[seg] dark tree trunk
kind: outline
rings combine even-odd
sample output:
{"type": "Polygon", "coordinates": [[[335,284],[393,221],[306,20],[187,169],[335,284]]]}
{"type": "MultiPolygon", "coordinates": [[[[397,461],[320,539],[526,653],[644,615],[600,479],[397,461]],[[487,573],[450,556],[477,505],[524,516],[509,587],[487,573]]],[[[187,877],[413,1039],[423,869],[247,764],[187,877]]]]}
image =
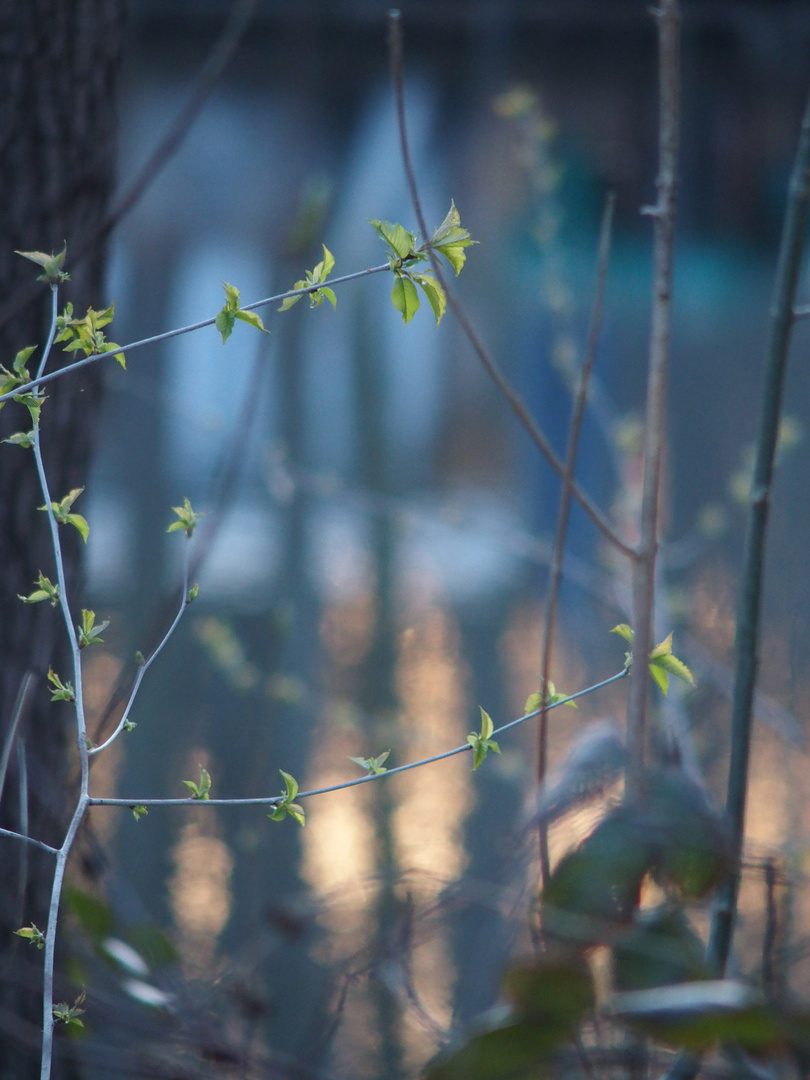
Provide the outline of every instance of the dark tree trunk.
{"type": "MultiPolygon", "coordinates": [[[[20,304],[20,293],[38,270],[13,250],[59,251],[65,241],[71,281],[60,290],[60,307],[70,299],[78,312],[110,303],[103,293],[103,250],[91,250],[78,267],[70,265],[71,251],[93,234],[105,213],[112,187],[115,158],[115,79],[120,57],[123,0],[0,0],[0,306],[6,316],[0,329],[0,362],[9,368],[18,349],[46,341],[50,295],[46,286],[20,304]]],[[[0,748],[7,748],[15,702],[29,672],[32,676],[8,762],[8,772],[0,806],[0,825],[19,831],[26,822],[29,835],[60,845],[75,781],[75,729],[69,704],[51,704],[45,683],[49,665],[70,677],[59,610],[47,604],[23,605],[16,596],[29,593],[40,570],[54,580],[53,560],[31,451],[6,444],[0,447],[0,748]]],[[[16,840],[0,838],[0,1075],[17,1080],[39,1075],[41,954],[11,933],[31,921],[45,928],[53,859],[16,840]]],[[[95,368],[51,385],[43,412],[42,439],[53,499],[85,483],[100,400],[101,371],[95,368]]],[[[81,540],[75,530],[63,530],[69,588],[76,614],[81,575],[81,540]]],[[[0,415],[0,438],[29,426],[26,409],[11,403],[0,415]]]]}

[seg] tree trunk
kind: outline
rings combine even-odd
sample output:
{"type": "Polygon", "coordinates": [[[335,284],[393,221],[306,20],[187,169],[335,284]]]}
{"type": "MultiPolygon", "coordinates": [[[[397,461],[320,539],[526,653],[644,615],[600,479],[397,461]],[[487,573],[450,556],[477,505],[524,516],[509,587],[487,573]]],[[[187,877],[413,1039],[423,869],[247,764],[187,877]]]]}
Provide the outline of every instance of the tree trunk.
{"type": "MultiPolygon", "coordinates": [[[[122,39],[123,0],[0,0],[0,305],[5,317],[0,328],[0,364],[10,367],[18,349],[46,341],[50,295],[44,284],[32,299],[26,288],[38,270],[13,250],[59,251],[67,243],[66,267],[72,278],[60,291],[60,307],[71,299],[78,314],[110,303],[102,293],[104,252],[98,246],[73,268],[70,253],[95,232],[105,212],[113,184],[115,157],[115,81],[122,39]]],[[[8,749],[8,770],[0,804],[0,825],[60,845],[75,780],[75,727],[68,703],[51,703],[46,681],[49,666],[71,678],[60,611],[47,604],[23,605],[17,595],[30,593],[40,570],[55,581],[53,556],[31,451],[8,445],[0,447],[0,750],[8,749]],[[14,707],[29,672],[32,678],[21,710],[14,707]],[[14,714],[18,717],[16,736],[10,744],[14,714]]],[[[18,841],[0,839],[0,1079],[39,1076],[42,954],[11,933],[22,925],[46,926],[53,861],[50,856],[18,841]]],[[[42,416],[42,441],[53,499],[85,484],[101,393],[99,367],[50,385],[42,416]]],[[[81,540],[76,530],[63,530],[68,587],[76,617],[80,608],[81,540]]],[[[12,403],[0,412],[0,438],[31,426],[25,408],[12,403]]]]}

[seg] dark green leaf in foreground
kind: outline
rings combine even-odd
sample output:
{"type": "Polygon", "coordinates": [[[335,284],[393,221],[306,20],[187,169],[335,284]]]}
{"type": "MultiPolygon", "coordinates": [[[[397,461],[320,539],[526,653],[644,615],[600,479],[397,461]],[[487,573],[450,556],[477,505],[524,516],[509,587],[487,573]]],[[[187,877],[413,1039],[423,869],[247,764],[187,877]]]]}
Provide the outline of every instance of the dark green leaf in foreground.
{"type": "Polygon", "coordinates": [[[732,1043],[751,1053],[762,1054],[780,1052],[791,1043],[789,1018],[767,1004],[753,988],[744,983],[731,980],[714,980],[679,984],[653,989],[614,994],[605,1009],[609,1015],[626,1023],[635,1030],[664,1043],[695,1052],[703,1052],[718,1044],[732,1043]]]}
{"type": "Polygon", "coordinates": [[[680,909],[663,906],[649,911],[637,913],[634,926],[613,948],[613,983],[615,988],[622,991],[637,990],[708,979],[711,973],[704,957],[704,945],[680,909]]]}

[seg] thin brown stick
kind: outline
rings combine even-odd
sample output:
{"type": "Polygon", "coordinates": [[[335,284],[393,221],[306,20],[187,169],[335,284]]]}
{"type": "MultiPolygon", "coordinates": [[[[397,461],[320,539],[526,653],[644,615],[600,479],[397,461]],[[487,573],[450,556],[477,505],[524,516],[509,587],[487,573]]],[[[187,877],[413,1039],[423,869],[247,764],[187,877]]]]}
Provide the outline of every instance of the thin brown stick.
{"type": "MultiPolygon", "coordinates": [[[[461,304],[451,291],[439,260],[429,243],[429,235],[415,178],[406,130],[403,87],[401,14],[395,9],[389,13],[389,43],[392,79],[395,96],[398,127],[404,168],[412,204],[420,232],[427,243],[427,249],[435,276],[444,290],[448,304],[467,339],[512,410],[558,477],[565,482],[565,466],[535,422],[524,402],[512,386],[475,329],[461,304]]],[[[611,523],[576,482],[572,480],[569,489],[604,537],[625,556],[633,559],[634,549],[621,538],[611,523]]]]}
{"type": "Polygon", "coordinates": [[[680,18],[677,0],[662,0],[661,7],[654,12],[658,21],[660,98],[658,199],[656,205],[641,211],[654,218],[655,228],[652,320],[644,436],[644,468],[638,549],[633,565],[633,677],[630,683],[627,724],[630,761],[628,788],[631,794],[640,790],[645,756],[647,693],[647,662],[652,643],[654,618],[656,560],[658,547],[659,506],[664,441],[667,376],[670,347],[673,252],[679,130],[679,26],[680,18]]]}
{"type": "MultiPolygon", "coordinates": [[[[542,711],[539,716],[537,775],[538,785],[542,785],[547,771],[547,710],[548,690],[560,588],[572,498],[572,485],[575,471],[582,425],[601,327],[616,194],[611,191],[606,198],[600,228],[595,295],[582,370],[575,396],[566,455],[565,472],[558,513],[555,541],[550,568],[548,592],[544,621],[540,688],[542,711]]],[[[548,821],[542,818],[539,825],[540,882],[543,888],[550,875],[550,864],[548,842],[548,821]]]]}

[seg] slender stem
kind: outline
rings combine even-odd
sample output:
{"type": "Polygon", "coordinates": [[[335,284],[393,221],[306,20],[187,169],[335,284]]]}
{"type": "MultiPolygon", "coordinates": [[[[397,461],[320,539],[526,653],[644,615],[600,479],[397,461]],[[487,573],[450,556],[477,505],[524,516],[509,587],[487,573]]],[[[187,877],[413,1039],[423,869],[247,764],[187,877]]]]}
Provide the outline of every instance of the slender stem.
{"type": "Polygon", "coordinates": [[[162,650],[174,632],[188,605],[189,559],[189,545],[187,540],[185,545],[182,590],[180,605],[172,622],[160,641],[146,660],[140,665],[120,720],[114,731],[104,742],[88,751],[89,755],[95,755],[109,746],[121,733],[126,727],[132,705],[145,675],[149,668],[162,650]]]}
{"type": "Polygon", "coordinates": [[[17,839],[25,843],[30,844],[55,855],[59,850],[43,842],[33,838],[23,833],[20,833],[0,827],[0,834],[12,838],[17,839]]]}
{"type": "MultiPolygon", "coordinates": [[[[605,201],[599,238],[595,295],[583,365],[575,397],[566,456],[565,471],[558,513],[555,541],[549,575],[548,595],[544,620],[540,694],[543,707],[539,718],[538,735],[537,784],[543,784],[547,770],[547,699],[560,586],[564,561],[572,496],[571,487],[575,471],[582,425],[601,327],[616,193],[610,192],[605,201]]],[[[548,823],[542,819],[539,826],[540,882],[542,889],[550,875],[550,862],[548,842],[548,823]]]]}
{"type": "Polygon", "coordinates": [[[2,754],[0,754],[0,800],[4,789],[10,755],[16,736],[18,726],[21,718],[27,710],[33,683],[33,672],[29,670],[23,676],[14,706],[11,719],[4,743],[2,754]]]}
{"type": "Polygon", "coordinates": [[[793,309],[805,243],[810,192],[810,96],[805,111],[791,178],[779,254],[773,298],[770,311],[771,327],[767,346],[757,451],[751,494],[738,610],[735,649],[735,679],[731,720],[731,751],[726,809],[732,830],[736,857],[733,870],[719,888],[713,910],[708,957],[720,972],[725,970],[731,946],[739,885],[739,860],[743,846],[754,693],[756,681],[767,526],[782,399],[789,348],[795,317],[793,309]]]}
{"type": "Polygon", "coordinates": [[[644,466],[639,541],[633,567],[633,670],[635,674],[630,683],[628,707],[628,742],[630,753],[628,787],[631,794],[637,793],[641,785],[645,753],[647,696],[647,659],[651,648],[654,623],[655,584],[662,460],[664,444],[666,392],[670,345],[672,279],[679,126],[679,12],[677,0],[662,0],[660,10],[655,11],[658,21],[660,98],[658,200],[655,206],[644,211],[654,218],[655,228],[652,320],[644,437],[644,466]]]}
{"type": "MultiPolygon", "coordinates": [[[[216,316],[121,346],[113,351],[91,355],[56,370],[47,375],[42,375],[0,396],[1,403],[37,387],[54,381],[119,353],[130,353],[136,349],[163,341],[216,324],[216,316]]],[[[288,298],[308,295],[323,287],[322,283],[291,290],[242,306],[241,310],[251,311],[288,298]]],[[[390,271],[391,267],[388,263],[361,270],[327,281],[329,287],[385,271],[390,271]]]]}
{"type": "MultiPolygon", "coordinates": [[[[217,806],[256,805],[276,805],[284,800],[284,796],[268,796],[264,797],[211,799],[199,800],[192,797],[176,798],[156,798],[152,799],[92,797],[87,800],[89,806],[119,806],[131,808],[138,806],[208,805],[217,806]]],[[[471,750],[470,744],[466,743],[447,751],[375,774],[370,774],[351,780],[320,788],[299,792],[296,798],[301,799],[336,792],[425,766],[471,750]]],[[[627,673],[626,668],[621,671],[589,687],[548,706],[549,710],[594,692],[623,678],[627,673]]],[[[494,729],[493,735],[501,734],[539,715],[541,710],[537,709],[494,729]]]]}
{"type": "MultiPolygon", "coordinates": [[[[451,291],[441,264],[429,241],[429,233],[421,204],[411,159],[405,119],[402,62],[402,36],[400,11],[392,10],[389,14],[389,46],[392,76],[403,165],[414,211],[419,229],[425,240],[433,271],[447,298],[447,302],[469,342],[510,407],[556,474],[564,481],[566,468],[534,420],[525,404],[511,385],[472,324],[464,308],[451,291]]],[[[613,526],[576,482],[571,479],[569,488],[587,514],[606,539],[624,555],[632,557],[635,550],[621,538],[613,526]]]]}
{"type": "Polygon", "coordinates": [[[41,1075],[41,1080],[49,1080],[52,1056],[54,1019],[53,1012],[53,995],[55,948],[59,906],[67,861],[74,842],[88,805],[88,798],[85,790],[81,792],[63,844],[56,854],[56,863],[52,886],[47,928],[45,936],[43,983],[43,1025],[41,1075]]]}

